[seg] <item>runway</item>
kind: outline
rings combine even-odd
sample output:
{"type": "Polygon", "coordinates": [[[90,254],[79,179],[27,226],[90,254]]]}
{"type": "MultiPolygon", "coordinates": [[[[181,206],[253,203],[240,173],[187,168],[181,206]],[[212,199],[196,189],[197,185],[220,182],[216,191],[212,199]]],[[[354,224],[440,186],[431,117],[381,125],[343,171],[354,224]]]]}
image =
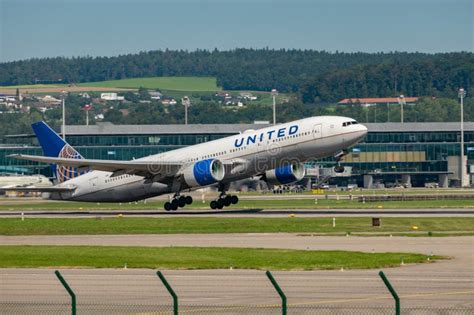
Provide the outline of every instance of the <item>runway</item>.
{"type": "MultiPolygon", "coordinates": [[[[449,256],[453,259],[426,264],[401,266],[384,270],[402,298],[404,309],[416,307],[428,309],[424,314],[436,314],[435,308],[443,308],[443,314],[470,314],[474,308],[474,237],[353,237],[305,236],[279,233],[274,234],[126,235],[94,236],[25,236],[1,237],[0,244],[59,245],[183,246],[216,246],[282,248],[317,250],[349,250],[369,252],[404,251],[449,256]]],[[[275,272],[275,277],[287,294],[291,313],[298,314],[310,314],[317,310],[329,313],[393,313],[384,308],[393,306],[393,301],[377,274],[378,270],[360,270],[328,271],[311,271],[275,272]]],[[[278,313],[279,298],[262,271],[230,270],[201,270],[163,271],[178,294],[186,313],[209,314],[241,314],[278,313]]],[[[77,293],[83,312],[92,313],[94,309],[99,309],[98,313],[116,313],[117,309],[129,309],[131,313],[141,313],[159,309],[171,303],[168,295],[152,270],[108,269],[69,269],[61,271],[77,293]]],[[[1,304],[13,308],[29,307],[47,299],[54,307],[65,306],[69,299],[50,269],[0,269],[2,283],[0,290],[1,304]]]]}
{"type": "MultiPolygon", "coordinates": [[[[78,217],[111,217],[119,215],[123,215],[137,217],[141,216],[152,217],[169,217],[178,216],[183,217],[190,216],[215,217],[219,216],[234,217],[285,217],[289,215],[295,215],[305,217],[323,217],[332,216],[358,217],[377,216],[384,217],[404,216],[419,217],[423,216],[436,217],[474,217],[474,209],[458,208],[450,208],[440,209],[430,208],[408,209],[382,209],[378,208],[370,209],[272,209],[263,209],[255,208],[253,209],[203,210],[195,210],[181,209],[177,211],[167,212],[163,210],[133,210],[129,209],[117,210],[44,210],[31,210],[23,211],[23,215],[27,217],[59,218],[78,217]]],[[[21,217],[22,211],[16,210],[14,211],[6,210],[0,212],[0,218],[5,217],[21,217]]]]}

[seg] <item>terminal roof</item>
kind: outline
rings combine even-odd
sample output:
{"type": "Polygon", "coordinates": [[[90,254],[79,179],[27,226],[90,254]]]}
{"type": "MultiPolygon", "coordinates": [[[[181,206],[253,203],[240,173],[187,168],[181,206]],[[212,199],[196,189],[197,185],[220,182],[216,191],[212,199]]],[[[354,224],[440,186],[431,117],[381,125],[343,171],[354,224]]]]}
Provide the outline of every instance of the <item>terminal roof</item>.
{"type": "MultiPolygon", "coordinates": [[[[69,135],[96,135],[143,134],[234,134],[251,129],[255,130],[270,126],[266,124],[198,124],[180,125],[176,124],[160,125],[116,125],[109,123],[100,124],[87,126],[83,125],[74,125],[66,126],[66,133],[69,135]]],[[[451,132],[460,130],[460,122],[430,122],[408,123],[392,123],[371,123],[363,124],[367,126],[370,132],[451,132]]],[[[465,131],[474,131],[474,122],[464,122],[465,131]]]]}
{"type": "Polygon", "coordinates": [[[251,129],[258,129],[270,126],[266,124],[197,124],[181,125],[177,124],[159,125],[117,125],[105,123],[107,124],[88,125],[90,126],[80,125],[74,125],[66,126],[66,135],[102,135],[107,134],[111,135],[120,134],[236,134],[251,129]]]}

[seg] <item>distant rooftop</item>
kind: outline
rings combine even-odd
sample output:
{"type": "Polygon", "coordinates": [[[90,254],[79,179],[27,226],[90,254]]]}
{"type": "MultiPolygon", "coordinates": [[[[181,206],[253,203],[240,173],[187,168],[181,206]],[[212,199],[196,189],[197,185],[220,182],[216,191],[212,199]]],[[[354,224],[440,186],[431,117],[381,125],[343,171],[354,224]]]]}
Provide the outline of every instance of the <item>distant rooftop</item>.
{"type": "MultiPolygon", "coordinates": [[[[337,103],[340,104],[375,104],[386,103],[391,104],[400,102],[398,97],[387,97],[385,98],[347,98],[342,100],[337,103]]],[[[404,101],[407,103],[414,103],[418,101],[418,97],[404,97],[404,101]]]]}
{"type": "MultiPolygon", "coordinates": [[[[198,124],[180,125],[176,124],[160,125],[116,125],[109,123],[99,123],[101,124],[87,126],[83,125],[76,125],[66,126],[66,134],[71,135],[113,135],[136,134],[236,134],[251,129],[258,129],[270,126],[269,124],[198,124]]],[[[434,122],[402,123],[362,123],[366,125],[370,132],[431,132],[435,131],[439,132],[456,131],[460,131],[460,123],[456,122],[434,122]]],[[[474,122],[464,122],[465,131],[474,131],[474,122]]]]}
{"type": "MultiPolygon", "coordinates": [[[[421,122],[399,123],[391,122],[389,123],[361,123],[368,127],[369,132],[445,132],[460,131],[460,122],[421,122]]],[[[464,131],[474,131],[474,122],[464,122],[464,131]]]]}
{"type": "Polygon", "coordinates": [[[66,126],[66,135],[90,135],[107,134],[111,135],[120,134],[236,134],[251,129],[258,129],[268,127],[268,124],[190,124],[186,125],[180,124],[154,125],[116,125],[109,123],[98,123],[100,124],[87,126],[83,125],[74,125],[66,126]]]}

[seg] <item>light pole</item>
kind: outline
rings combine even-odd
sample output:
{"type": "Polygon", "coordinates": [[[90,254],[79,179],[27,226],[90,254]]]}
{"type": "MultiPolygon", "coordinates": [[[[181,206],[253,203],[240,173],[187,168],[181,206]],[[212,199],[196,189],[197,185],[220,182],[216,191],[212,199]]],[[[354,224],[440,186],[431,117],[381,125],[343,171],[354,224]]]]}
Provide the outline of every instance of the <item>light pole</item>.
{"type": "Polygon", "coordinates": [[[398,103],[400,104],[401,110],[401,122],[403,125],[404,121],[404,105],[406,104],[404,95],[400,95],[398,99],[398,103]]]}
{"type": "Polygon", "coordinates": [[[185,107],[185,125],[189,124],[188,123],[188,108],[190,104],[190,98],[189,100],[188,96],[184,96],[182,99],[182,103],[185,107]]]}
{"type": "Polygon", "coordinates": [[[83,109],[86,113],[86,126],[90,125],[89,124],[89,112],[92,108],[93,107],[89,104],[86,104],[83,108],[83,109]]]}
{"type": "Polygon", "coordinates": [[[463,108],[463,100],[466,95],[466,91],[462,88],[460,88],[458,92],[458,96],[460,99],[460,106],[461,104],[460,113],[460,118],[461,122],[460,127],[460,142],[461,140],[460,149],[460,176],[461,180],[460,183],[461,187],[465,187],[464,176],[465,171],[464,158],[464,129],[463,108]]]}
{"type": "Polygon", "coordinates": [[[278,91],[276,89],[272,89],[271,92],[271,94],[273,98],[273,125],[276,125],[276,95],[278,95],[278,91]]]}
{"type": "Polygon", "coordinates": [[[62,137],[64,141],[66,139],[65,136],[66,135],[65,124],[65,105],[66,91],[62,91],[61,95],[62,101],[62,137]]]}

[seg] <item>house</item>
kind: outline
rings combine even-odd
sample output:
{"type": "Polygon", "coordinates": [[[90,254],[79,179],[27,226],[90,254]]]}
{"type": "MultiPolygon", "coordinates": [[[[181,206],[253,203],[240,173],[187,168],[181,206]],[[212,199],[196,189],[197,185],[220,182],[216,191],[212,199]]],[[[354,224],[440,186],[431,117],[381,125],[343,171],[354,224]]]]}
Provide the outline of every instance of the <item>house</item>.
{"type": "Polygon", "coordinates": [[[404,101],[404,104],[409,105],[414,105],[418,101],[419,97],[405,97],[397,97],[375,98],[347,98],[342,100],[337,103],[340,105],[360,105],[364,107],[368,107],[378,105],[399,105],[401,101],[404,101]]]}
{"type": "Polygon", "coordinates": [[[51,105],[59,105],[61,102],[61,100],[54,97],[50,95],[45,95],[44,97],[40,97],[39,100],[44,103],[51,105]]]}
{"type": "Polygon", "coordinates": [[[240,97],[246,100],[248,100],[252,101],[257,100],[257,96],[255,96],[249,92],[242,92],[238,95],[240,95],[240,97]]]}
{"type": "Polygon", "coordinates": [[[230,100],[232,99],[232,95],[230,93],[224,92],[219,92],[215,94],[216,97],[221,98],[226,101],[230,100]]]}
{"type": "Polygon", "coordinates": [[[118,96],[117,93],[109,92],[107,93],[101,93],[101,99],[107,101],[122,101],[124,100],[124,96],[118,96]]]}
{"type": "Polygon", "coordinates": [[[95,116],[94,119],[97,120],[103,120],[104,119],[104,115],[103,114],[99,114],[95,116]]]}
{"type": "Polygon", "coordinates": [[[86,92],[82,93],[79,93],[79,97],[80,96],[87,99],[91,98],[89,94],[86,92]]]}
{"type": "Polygon", "coordinates": [[[160,100],[163,96],[164,95],[160,92],[156,91],[149,91],[150,98],[153,100],[160,100]]]}
{"type": "Polygon", "coordinates": [[[176,105],[177,103],[178,102],[174,99],[170,99],[166,98],[167,99],[164,99],[160,102],[164,105],[176,105]]]}
{"type": "Polygon", "coordinates": [[[15,102],[17,100],[17,96],[16,95],[12,95],[0,94],[0,102],[15,102]]]}

